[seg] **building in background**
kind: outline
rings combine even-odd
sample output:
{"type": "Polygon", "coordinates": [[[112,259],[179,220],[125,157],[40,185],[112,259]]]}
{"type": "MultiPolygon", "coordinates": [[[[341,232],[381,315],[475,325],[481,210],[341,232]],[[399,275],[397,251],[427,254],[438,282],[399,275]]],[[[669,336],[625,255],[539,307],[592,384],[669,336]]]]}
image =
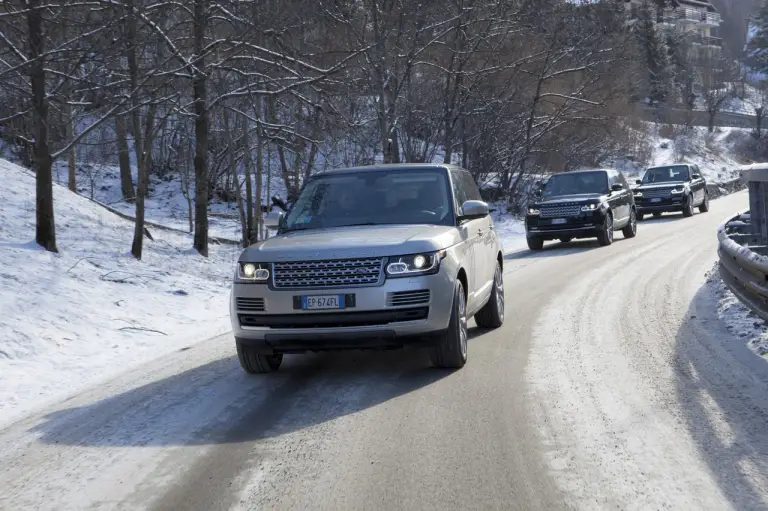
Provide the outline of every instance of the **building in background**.
{"type": "Polygon", "coordinates": [[[705,64],[719,60],[722,56],[723,41],[721,35],[722,18],[716,8],[709,1],[695,0],[624,0],[631,19],[636,19],[640,8],[647,1],[655,8],[656,12],[655,20],[660,24],[670,28],[676,28],[689,39],[693,53],[692,57],[695,63],[705,64]]]}

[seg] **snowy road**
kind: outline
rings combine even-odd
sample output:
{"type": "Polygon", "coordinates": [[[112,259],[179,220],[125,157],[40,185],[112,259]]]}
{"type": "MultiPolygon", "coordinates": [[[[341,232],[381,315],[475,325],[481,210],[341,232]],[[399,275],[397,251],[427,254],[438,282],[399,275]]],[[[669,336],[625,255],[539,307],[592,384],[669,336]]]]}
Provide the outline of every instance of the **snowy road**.
{"type": "Polygon", "coordinates": [[[0,432],[0,509],[8,509],[520,509],[766,509],[768,501],[768,366],[718,322],[705,277],[716,261],[715,227],[727,215],[747,206],[745,193],[712,202],[712,212],[686,220],[677,216],[641,223],[638,236],[601,249],[592,241],[551,248],[539,254],[517,252],[506,259],[507,325],[494,333],[473,332],[468,366],[455,374],[430,369],[422,352],[327,354],[288,358],[279,374],[255,378],[242,375],[227,336],[174,353],[0,432]]]}

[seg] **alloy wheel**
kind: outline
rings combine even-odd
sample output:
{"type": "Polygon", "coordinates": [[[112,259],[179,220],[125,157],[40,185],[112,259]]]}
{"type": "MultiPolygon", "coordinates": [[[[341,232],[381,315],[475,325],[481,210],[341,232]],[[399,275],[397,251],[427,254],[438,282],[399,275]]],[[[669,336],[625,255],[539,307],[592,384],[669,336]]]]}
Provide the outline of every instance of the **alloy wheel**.
{"type": "Polygon", "coordinates": [[[495,276],[496,298],[496,303],[499,317],[503,320],[504,316],[504,294],[503,275],[500,268],[497,265],[495,276]]]}
{"type": "Polygon", "coordinates": [[[606,226],[606,235],[608,240],[612,242],[613,240],[614,235],[613,228],[613,220],[611,215],[608,215],[605,222],[606,226]]]}
{"type": "Polygon", "coordinates": [[[468,330],[466,312],[466,302],[463,291],[459,295],[459,326],[460,346],[462,358],[466,359],[467,357],[468,330]]]}

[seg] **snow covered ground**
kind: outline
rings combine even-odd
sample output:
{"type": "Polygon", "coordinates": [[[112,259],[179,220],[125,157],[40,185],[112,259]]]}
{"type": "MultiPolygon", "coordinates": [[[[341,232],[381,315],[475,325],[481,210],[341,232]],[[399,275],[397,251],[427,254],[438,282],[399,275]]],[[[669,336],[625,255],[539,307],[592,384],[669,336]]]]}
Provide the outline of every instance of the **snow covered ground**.
{"type": "Polygon", "coordinates": [[[716,268],[710,275],[707,284],[710,288],[712,293],[717,299],[717,314],[719,319],[724,322],[729,332],[743,340],[754,353],[768,361],[768,326],[764,321],[741,302],[737,298],[722,281],[716,268]]]}
{"type": "MultiPolygon", "coordinates": [[[[672,133],[668,133],[669,126],[661,126],[651,123],[646,123],[650,146],[647,167],[680,162],[697,164],[708,182],[713,183],[725,182],[740,176],[736,169],[744,163],[734,151],[734,141],[740,134],[747,135],[751,131],[739,128],[720,128],[714,133],[709,133],[706,127],[693,127],[687,134],[681,127],[675,126],[672,133]]],[[[628,159],[619,158],[606,164],[622,170],[631,182],[642,177],[646,168],[628,159]]]]}
{"type": "Polygon", "coordinates": [[[35,221],[35,180],[31,172],[0,159],[0,276],[0,423],[8,422],[48,401],[56,400],[137,364],[229,330],[228,299],[233,265],[239,255],[239,247],[212,245],[208,260],[191,250],[191,236],[157,230],[151,231],[155,241],[145,240],[143,261],[137,261],[129,254],[134,225],[58,185],[54,189],[55,211],[59,254],[46,253],[34,243],[35,221]]]}

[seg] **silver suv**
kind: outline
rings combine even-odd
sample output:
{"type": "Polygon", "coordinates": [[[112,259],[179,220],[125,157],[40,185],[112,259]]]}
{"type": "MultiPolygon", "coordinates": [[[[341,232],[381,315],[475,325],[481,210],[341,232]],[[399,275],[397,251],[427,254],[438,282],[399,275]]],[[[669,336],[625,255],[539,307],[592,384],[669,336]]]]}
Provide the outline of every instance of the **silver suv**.
{"type": "Polygon", "coordinates": [[[502,251],[487,204],[481,201],[477,184],[467,171],[451,165],[414,164],[361,167],[321,173],[308,180],[287,215],[279,220],[278,235],[245,249],[239,259],[231,298],[230,313],[239,359],[244,370],[249,373],[271,372],[279,368],[284,354],[331,350],[400,348],[409,342],[428,345],[434,366],[460,369],[467,362],[467,320],[474,316],[479,327],[498,328],[504,321],[503,260],[502,251]]]}

